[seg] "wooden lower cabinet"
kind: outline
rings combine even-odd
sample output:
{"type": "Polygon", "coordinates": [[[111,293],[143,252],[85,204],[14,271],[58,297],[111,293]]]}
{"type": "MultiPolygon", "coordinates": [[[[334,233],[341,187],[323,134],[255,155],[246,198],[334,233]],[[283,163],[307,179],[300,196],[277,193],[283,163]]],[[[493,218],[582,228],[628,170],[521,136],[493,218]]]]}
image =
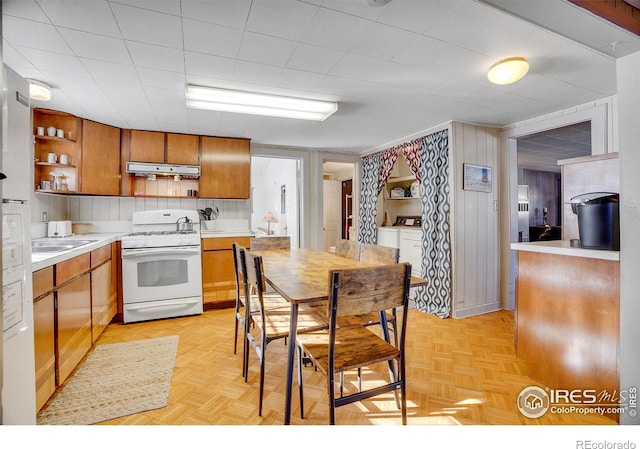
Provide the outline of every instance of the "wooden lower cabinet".
{"type": "Polygon", "coordinates": [[[232,244],[235,242],[239,245],[249,249],[249,237],[223,237],[219,238],[208,238],[202,239],[202,259],[203,301],[205,309],[210,309],[234,307],[236,291],[233,259],[232,244]]]}
{"type": "Polygon", "coordinates": [[[90,300],[91,290],[90,273],[85,273],[57,289],[57,340],[56,344],[57,358],[58,386],[64,382],[92,346],[91,331],[91,304],[90,300]]]}
{"type": "Polygon", "coordinates": [[[111,290],[111,263],[108,261],[91,271],[91,303],[92,343],[95,343],[98,338],[116,314],[116,302],[111,290]]]}
{"type": "Polygon", "coordinates": [[[55,337],[54,324],[55,320],[54,299],[54,294],[52,292],[34,302],[34,336],[36,380],[36,410],[39,411],[55,391],[56,387],[55,362],[55,337]]]}

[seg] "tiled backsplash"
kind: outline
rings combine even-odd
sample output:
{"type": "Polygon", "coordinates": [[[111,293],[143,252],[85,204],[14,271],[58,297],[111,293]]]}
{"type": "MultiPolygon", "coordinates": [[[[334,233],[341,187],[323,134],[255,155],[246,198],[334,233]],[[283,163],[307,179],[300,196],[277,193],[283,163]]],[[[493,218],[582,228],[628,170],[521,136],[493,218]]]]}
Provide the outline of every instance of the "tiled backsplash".
{"type": "Polygon", "coordinates": [[[219,219],[244,219],[249,220],[251,215],[251,200],[224,200],[173,198],[98,197],[92,196],[83,197],[77,196],[65,196],[41,194],[37,194],[32,197],[31,219],[34,224],[42,221],[42,212],[47,212],[48,220],[70,220],[75,222],[86,221],[130,221],[134,211],[161,209],[185,209],[190,210],[203,209],[207,207],[218,208],[220,212],[219,219]]]}

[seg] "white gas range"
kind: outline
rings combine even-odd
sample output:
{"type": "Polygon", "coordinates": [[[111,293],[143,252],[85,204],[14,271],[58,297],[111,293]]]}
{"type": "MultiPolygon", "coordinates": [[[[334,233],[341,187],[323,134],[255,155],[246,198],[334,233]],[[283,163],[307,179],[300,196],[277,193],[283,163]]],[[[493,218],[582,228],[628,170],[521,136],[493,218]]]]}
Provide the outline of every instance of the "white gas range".
{"type": "Polygon", "coordinates": [[[153,210],[133,212],[132,233],[121,237],[122,249],[123,317],[125,323],[198,314],[203,313],[202,292],[201,251],[199,217],[197,211],[173,209],[169,210],[153,210]]]}

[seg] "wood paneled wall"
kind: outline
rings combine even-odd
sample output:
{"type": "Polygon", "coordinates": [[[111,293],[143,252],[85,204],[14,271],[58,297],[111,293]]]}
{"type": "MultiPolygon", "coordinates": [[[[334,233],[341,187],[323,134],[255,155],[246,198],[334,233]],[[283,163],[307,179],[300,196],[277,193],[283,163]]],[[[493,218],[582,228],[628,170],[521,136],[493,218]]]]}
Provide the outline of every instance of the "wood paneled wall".
{"type": "Polygon", "coordinates": [[[450,139],[452,186],[452,205],[451,221],[453,282],[452,315],[458,318],[500,309],[499,271],[498,204],[499,194],[498,175],[499,167],[498,160],[499,129],[460,123],[453,123],[450,139]],[[463,190],[463,163],[468,163],[492,167],[492,191],[488,193],[463,190]]]}
{"type": "Polygon", "coordinates": [[[529,185],[529,226],[543,226],[543,208],[548,207],[548,224],[551,226],[560,226],[562,221],[561,218],[561,210],[560,173],[524,169],[522,172],[522,180],[519,184],[529,185]]]}

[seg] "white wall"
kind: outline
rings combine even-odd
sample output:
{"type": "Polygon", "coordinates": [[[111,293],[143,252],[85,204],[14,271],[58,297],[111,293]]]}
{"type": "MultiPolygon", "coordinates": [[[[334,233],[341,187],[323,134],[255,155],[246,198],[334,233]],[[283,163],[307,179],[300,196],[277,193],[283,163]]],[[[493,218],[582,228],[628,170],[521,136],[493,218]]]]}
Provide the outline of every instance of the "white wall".
{"type": "MultiPolygon", "coordinates": [[[[631,387],[640,388],[640,327],[638,323],[640,312],[638,269],[640,265],[640,240],[637,234],[640,217],[640,184],[637,171],[640,166],[640,127],[637,120],[640,115],[640,86],[638,82],[640,70],[640,52],[616,60],[617,62],[618,115],[620,151],[620,168],[621,204],[620,217],[621,225],[620,276],[620,337],[619,356],[620,386],[621,390],[627,390],[631,387]]],[[[621,424],[640,424],[640,416],[632,417],[628,412],[621,416],[621,424]]]]}
{"type": "Polygon", "coordinates": [[[297,159],[292,159],[269,157],[268,165],[252,163],[252,177],[251,181],[252,189],[251,193],[253,206],[251,217],[251,229],[257,233],[261,232],[259,228],[269,229],[277,235],[290,235],[292,242],[298,242],[298,196],[297,159]],[[272,223],[268,226],[262,219],[268,210],[278,217],[279,223],[272,223]],[[286,189],[285,215],[281,207],[281,188],[283,184],[286,189]]]}

